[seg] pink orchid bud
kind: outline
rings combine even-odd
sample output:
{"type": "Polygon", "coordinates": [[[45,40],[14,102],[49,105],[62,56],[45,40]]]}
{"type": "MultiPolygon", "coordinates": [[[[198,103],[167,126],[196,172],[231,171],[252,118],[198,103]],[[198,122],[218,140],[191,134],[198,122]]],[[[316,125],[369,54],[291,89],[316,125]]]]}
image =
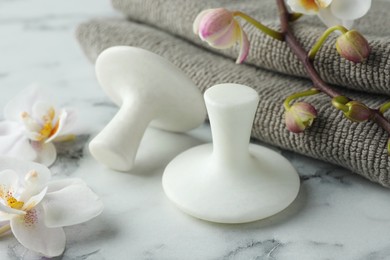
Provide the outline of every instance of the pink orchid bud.
{"type": "Polygon", "coordinates": [[[361,103],[357,101],[349,101],[345,106],[349,109],[343,113],[349,119],[352,121],[357,122],[362,122],[366,121],[370,119],[372,115],[371,111],[368,107],[361,103]]]}
{"type": "Polygon", "coordinates": [[[310,104],[305,102],[299,102],[294,104],[286,111],[285,115],[285,119],[286,125],[289,131],[296,133],[300,133],[304,131],[306,128],[311,126],[314,120],[317,116],[317,112],[315,108],[310,104]]]}
{"type": "Polygon", "coordinates": [[[218,49],[226,49],[232,47],[235,43],[239,42],[241,47],[239,55],[235,63],[241,63],[245,60],[248,55],[249,51],[249,43],[248,38],[245,32],[243,31],[241,26],[238,22],[234,17],[234,13],[224,8],[218,8],[216,9],[210,9],[202,11],[196,18],[193,25],[193,29],[194,33],[198,35],[204,41],[205,41],[211,46],[218,49]]]}
{"type": "Polygon", "coordinates": [[[367,41],[364,36],[359,33],[359,31],[351,30],[338,37],[336,44],[336,48],[339,54],[346,59],[355,63],[360,63],[364,61],[369,55],[370,51],[370,47],[367,41]]]}

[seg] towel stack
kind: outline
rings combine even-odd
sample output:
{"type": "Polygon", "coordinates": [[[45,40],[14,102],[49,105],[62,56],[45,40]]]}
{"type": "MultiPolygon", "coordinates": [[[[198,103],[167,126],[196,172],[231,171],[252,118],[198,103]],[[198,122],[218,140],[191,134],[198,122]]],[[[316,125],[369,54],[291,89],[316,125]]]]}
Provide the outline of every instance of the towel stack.
{"type": "MultiPolygon", "coordinates": [[[[302,134],[292,134],[285,128],[283,100],[292,93],[306,90],[312,86],[306,75],[304,68],[285,43],[274,40],[246,24],[244,28],[248,34],[251,45],[250,53],[245,65],[236,65],[234,61],[238,54],[238,47],[225,50],[212,49],[192,33],[192,23],[198,13],[205,9],[219,7],[246,12],[274,29],[279,29],[278,12],[274,1],[242,0],[112,0],[113,6],[125,15],[125,19],[106,18],[93,20],[80,25],[77,32],[78,39],[88,58],[93,62],[105,48],[117,45],[127,45],[140,47],[149,50],[166,58],[181,69],[195,82],[202,92],[215,84],[229,82],[247,85],[257,90],[260,96],[260,101],[254,123],[252,134],[254,138],[280,147],[342,166],[386,187],[390,187],[390,163],[387,147],[388,134],[374,123],[353,123],[332,107],[329,99],[324,93],[304,99],[315,106],[319,114],[312,126],[302,134]]],[[[367,37],[373,50],[369,58],[364,64],[354,64],[339,57],[334,46],[336,36],[330,37],[317,55],[315,61],[315,66],[324,80],[335,85],[338,91],[356,100],[362,101],[370,107],[376,108],[389,99],[390,88],[390,17],[387,13],[390,8],[390,2],[386,0],[377,0],[367,15],[355,23],[355,27],[367,37]]],[[[304,17],[294,23],[294,31],[305,48],[310,49],[325,28],[316,17],[304,17]]]]}

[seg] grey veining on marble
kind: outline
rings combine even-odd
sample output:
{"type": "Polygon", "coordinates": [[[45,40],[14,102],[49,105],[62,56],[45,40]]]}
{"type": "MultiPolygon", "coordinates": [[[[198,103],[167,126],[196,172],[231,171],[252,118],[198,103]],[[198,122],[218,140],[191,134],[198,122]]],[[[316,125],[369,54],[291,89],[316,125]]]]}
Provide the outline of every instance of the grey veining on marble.
{"type": "MultiPolygon", "coordinates": [[[[99,217],[83,224],[66,228],[67,244],[64,255],[55,259],[92,259],[96,260],[111,259],[251,259],[281,260],[344,259],[371,260],[390,259],[390,191],[337,167],[289,152],[277,150],[293,162],[301,177],[301,190],[296,201],[282,213],[262,221],[240,225],[230,225],[214,224],[195,219],[180,212],[166,199],[161,186],[162,172],[167,163],[179,153],[191,147],[210,141],[210,128],[206,125],[187,134],[178,134],[148,129],[141,143],[134,170],[128,173],[115,172],[94,161],[86,147],[89,140],[100,131],[118,109],[105,97],[96,81],[93,67],[82,54],[73,35],[77,24],[93,17],[116,15],[106,0],[0,0],[0,90],[0,108],[4,107],[5,103],[18,92],[32,83],[39,82],[50,88],[62,98],[62,104],[77,108],[80,112],[80,118],[85,126],[85,133],[76,142],[60,145],[58,160],[52,168],[54,178],[80,177],[85,180],[104,201],[106,210],[99,217]]],[[[0,238],[0,259],[43,259],[24,248],[10,235],[0,238]]]]}

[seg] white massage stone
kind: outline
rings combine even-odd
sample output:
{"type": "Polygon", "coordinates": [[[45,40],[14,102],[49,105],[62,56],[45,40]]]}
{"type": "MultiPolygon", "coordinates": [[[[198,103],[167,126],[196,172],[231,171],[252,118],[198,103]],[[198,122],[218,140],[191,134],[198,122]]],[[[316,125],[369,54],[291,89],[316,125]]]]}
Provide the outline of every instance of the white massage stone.
{"type": "Polygon", "coordinates": [[[243,223],[259,220],[278,213],[290,205],[299,193],[300,181],[297,172],[287,160],[279,154],[267,148],[253,144],[249,144],[251,128],[259,99],[257,92],[246,86],[235,84],[221,84],[208,89],[204,95],[211,126],[213,143],[199,146],[188,150],[174,158],[166,168],[163,177],[163,188],[168,198],[183,211],[195,217],[205,220],[222,223],[243,223]]]}
{"type": "Polygon", "coordinates": [[[113,169],[121,171],[127,171],[132,169],[139,144],[148,125],[168,131],[184,132],[199,126],[204,122],[206,111],[201,93],[191,80],[181,71],[167,60],[151,52],[139,48],[124,46],[115,46],[107,49],[100,54],[96,62],[96,72],[97,78],[105,94],[113,100],[121,108],[111,121],[89,144],[90,151],[94,158],[113,169]]]}

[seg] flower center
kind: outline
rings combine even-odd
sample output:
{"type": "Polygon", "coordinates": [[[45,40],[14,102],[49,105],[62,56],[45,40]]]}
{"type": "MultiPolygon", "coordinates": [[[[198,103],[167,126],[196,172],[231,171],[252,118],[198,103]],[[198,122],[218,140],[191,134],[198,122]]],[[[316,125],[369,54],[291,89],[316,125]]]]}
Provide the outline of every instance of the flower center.
{"type": "Polygon", "coordinates": [[[16,209],[20,209],[23,207],[24,203],[25,202],[19,201],[14,197],[13,196],[13,192],[9,190],[2,186],[0,186],[0,196],[9,207],[16,209]]]}
{"type": "Polygon", "coordinates": [[[7,203],[9,207],[20,210],[21,208],[22,210],[22,208],[24,204],[24,202],[20,201],[19,201],[15,198],[13,196],[9,195],[8,197],[7,195],[7,203]]]}
{"type": "Polygon", "coordinates": [[[318,6],[316,2],[316,0],[300,0],[301,6],[302,6],[307,10],[319,11],[318,10],[318,6]]]}
{"type": "Polygon", "coordinates": [[[42,116],[42,122],[44,123],[40,123],[36,120],[31,117],[27,112],[22,112],[21,116],[26,127],[30,131],[35,133],[35,135],[29,138],[35,141],[43,141],[49,138],[55,134],[58,130],[59,126],[59,119],[58,121],[54,123],[55,116],[55,112],[54,108],[50,107],[47,112],[47,113],[42,116]]]}

